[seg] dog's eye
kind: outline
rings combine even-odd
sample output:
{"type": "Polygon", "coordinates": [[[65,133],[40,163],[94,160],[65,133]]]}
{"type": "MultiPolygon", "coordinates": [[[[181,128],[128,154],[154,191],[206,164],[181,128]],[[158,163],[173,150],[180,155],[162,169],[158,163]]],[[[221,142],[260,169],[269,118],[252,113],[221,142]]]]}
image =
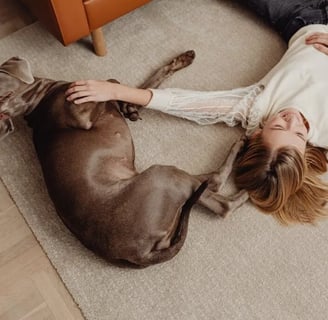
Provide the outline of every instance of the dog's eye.
{"type": "Polygon", "coordinates": [[[12,120],[10,118],[6,118],[8,119],[2,120],[0,122],[0,140],[6,136],[10,133],[14,131],[14,126],[12,120]]]}

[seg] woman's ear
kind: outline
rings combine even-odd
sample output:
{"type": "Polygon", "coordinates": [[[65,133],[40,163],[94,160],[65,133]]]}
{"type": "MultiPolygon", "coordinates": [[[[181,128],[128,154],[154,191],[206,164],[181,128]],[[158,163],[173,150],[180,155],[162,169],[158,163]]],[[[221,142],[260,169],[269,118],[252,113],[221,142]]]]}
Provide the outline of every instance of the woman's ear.
{"type": "Polygon", "coordinates": [[[251,138],[254,138],[258,136],[262,133],[262,129],[261,128],[257,128],[253,133],[251,136],[251,138]]]}

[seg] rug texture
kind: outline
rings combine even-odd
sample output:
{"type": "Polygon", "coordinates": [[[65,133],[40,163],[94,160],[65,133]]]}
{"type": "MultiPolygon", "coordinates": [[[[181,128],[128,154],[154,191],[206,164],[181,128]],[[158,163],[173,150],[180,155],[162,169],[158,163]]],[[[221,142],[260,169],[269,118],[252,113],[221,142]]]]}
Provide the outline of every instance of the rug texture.
{"type": "MultiPolygon", "coordinates": [[[[169,262],[139,270],[121,269],[104,262],[82,246],[61,223],[48,196],[31,140],[31,133],[23,119],[17,119],[15,133],[0,143],[0,168],[1,178],[32,230],[87,319],[94,320],[116,319],[123,320],[160,320],[243,319],[326,320],[328,312],[328,221],[321,222],[316,226],[282,227],[272,218],[261,213],[248,203],[224,219],[220,219],[198,206],[193,208],[186,242],[179,254],[169,262]]],[[[155,0],[104,27],[108,50],[107,57],[97,57],[88,48],[88,38],[64,48],[37,23],[27,27],[0,41],[0,63],[13,56],[20,56],[29,60],[36,76],[69,81],[89,78],[104,79],[113,78],[130,85],[139,85],[157,68],[178,54],[190,49],[196,50],[196,59],[191,66],[177,73],[161,86],[203,90],[227,89],[253,84],[275,65],[287,47],[277,34],[255,16],[233,1],[205,0],[155,0]]],[[[243,131],[237,128],[228,128],[223,125],[201,126],[153,111],[143,110],[141,115],[144,120],[129,124],[135,143],[137,168],[142,171],[153,164],[172,164],[193,174],[205,173],[216,169],[227,155],[230,147],[243,131]]],[[[235,190],[231,180],[225,190],[227,194],[235,190]]]]}

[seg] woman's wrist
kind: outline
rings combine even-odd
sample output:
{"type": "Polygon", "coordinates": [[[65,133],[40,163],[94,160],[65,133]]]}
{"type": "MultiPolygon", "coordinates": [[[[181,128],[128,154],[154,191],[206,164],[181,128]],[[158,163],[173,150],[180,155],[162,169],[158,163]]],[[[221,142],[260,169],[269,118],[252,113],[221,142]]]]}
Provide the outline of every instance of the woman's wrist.
{"type": "Polygon", "coordinates": [[[130,87],[123,85],[117,84],[117,89],[115,92],[115,99],[118,100],[123,101],[134,104],[145,106],[148,104],[152,97],[152,93],[151,90],[145,89],[141,89],[130,87]]]}
{"type": "Polygon", "coordinates": [[[148,105],[152,98],[153,94],[151,90],[149,89],[140,89],[138,90],[142,90],[143,100],[141,104],[140,105],[144,107],[146,107],[148,105]]]}

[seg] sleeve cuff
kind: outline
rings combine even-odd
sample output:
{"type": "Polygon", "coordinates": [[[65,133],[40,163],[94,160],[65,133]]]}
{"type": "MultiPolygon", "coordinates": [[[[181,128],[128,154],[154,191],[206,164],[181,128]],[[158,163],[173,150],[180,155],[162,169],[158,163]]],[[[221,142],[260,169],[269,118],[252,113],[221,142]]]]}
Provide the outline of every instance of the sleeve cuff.
{"type": "Polygon", "coordinates": [[[172,99],[172,95],[170,91],[169,90],[161,89],[149,89],[152,93],[152,97],[148,104],[146,106],[147,108],[159,110],[165,110],[170,104],[172,99]]]}

